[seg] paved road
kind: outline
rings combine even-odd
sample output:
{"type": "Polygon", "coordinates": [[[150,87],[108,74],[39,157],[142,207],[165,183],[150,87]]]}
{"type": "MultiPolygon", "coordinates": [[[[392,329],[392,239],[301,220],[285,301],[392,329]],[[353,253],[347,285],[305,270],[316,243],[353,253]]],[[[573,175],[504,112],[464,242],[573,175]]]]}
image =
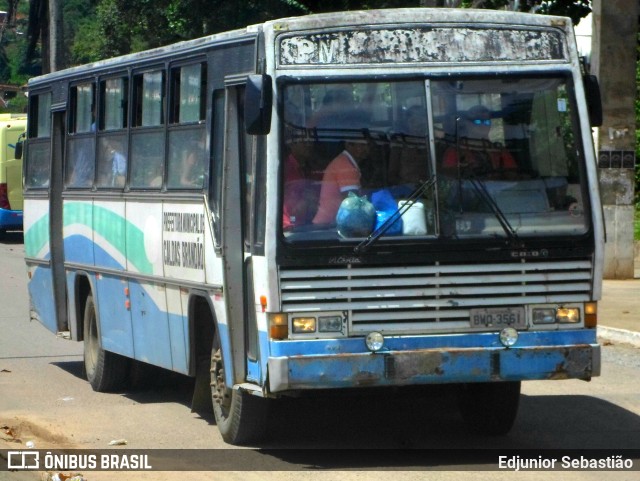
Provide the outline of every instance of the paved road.
{"type": "MultiPolygon", "coordinates": [[[[273,412],[271,440],[259,447],[278,449],[301,448],[337,450],[312,459],[285,453],[262,453],[258,459],[227,450],[217,458],[220,463],[230,462],[238,472],[215,473],[214,480],[267,479],[316,481],[399,478],[409,481],[427,479],[424,471],[387,472],[391,469],[407,469],[411,463],[397,465],[397,456],[386,450],[360,461],[344,456],[346,448],[387,449],[437,448],[470,449],[456,458],[436,458],[428,468],[445,470],[428,473],[429,479],[444,480],[466,477],[460,470],[479,470],[489,466],[473,454],[484,448],[546,450],[551,455],[561,449],[595,448],[610,449],[640,449],[640,349],[612,343],[603,347],[603,375],[589,383],[581,381],[525,382],[519,415],[511,435],[499,439],[467,435],[455,406],[453,391],[446,386],[392,393],[364,392],[358,396],[318,397],[278,402],[273,412]],[[256,461],[269,466],[277,472],[242,471],[256,461]],[[288,469],[312,466],[302,472],[288,469]]],[[[211,416],[192,413],[189,408],[189,379],[165,373],[155,374],[147,386],[116,394],[94,393],[82,375],[82,345],[56,338],[37,323],[29,322],[22,240],[18,237],[0,243],[0,293],[3,307],[0,314],[0,428],[0,449],[15,449],[32,440],[39,449],[69,447],[105,449],[112,440],[126,439],[126,447],[116,449],[177,448],[219,449],[230,448],[222,442],[211,416]]],[[[602,479],[602,472],[520,473],[518,479],[602,479]]],[[[211,479],[211,474],[136,473],[124,479],[174,480],[211,479]]],[[[39,480],[35,473],[0,473],[0,481],[39,480]]],[[[638,473],[606,473],[607,480],[639,480],[638,473]]],[[[513,479],[513,472],[482,472],[481,479],[513,479]]],[[[110,472],[84,473],[87,481],[114,479],[110,472]]]]}

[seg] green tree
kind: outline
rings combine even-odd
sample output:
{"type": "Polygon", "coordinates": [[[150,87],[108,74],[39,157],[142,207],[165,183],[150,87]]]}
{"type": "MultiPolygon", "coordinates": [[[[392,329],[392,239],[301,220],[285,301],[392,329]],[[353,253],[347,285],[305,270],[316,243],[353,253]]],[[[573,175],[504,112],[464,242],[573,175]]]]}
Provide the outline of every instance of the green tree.
{"type": "Polygon", "coordinates": [[[636,153],[635,176],[635,189],[636,219],[636,227],[635,231],[636,235],[636,240],[640,240],[640,164],[637,159],[640,159],[640,35],[639,33],[636,49],[637,53],[636,70],[636,95],[635,104],[636,126],[636,153]]]}
{"type": "MultiPolygon", "coordinates": [[[[514,9],[516,4],[520,10],[571,16],[576,22],[590,12],[590,0],[522,0],[516,3],[511,0],[246,0],[242,2],[231,2],[227,0],[64,0],[63,5],[65,47],[66,61],[74,65],[129,53],[237,28],[275,18],[312,13],[361,9],[404,7],[437,6],[514,9]]],[[[29,45],[27,60],[32,61],[42,55],[44,71],[48,71],[48,16],[49,0],[29,0],[29,45]]]]}

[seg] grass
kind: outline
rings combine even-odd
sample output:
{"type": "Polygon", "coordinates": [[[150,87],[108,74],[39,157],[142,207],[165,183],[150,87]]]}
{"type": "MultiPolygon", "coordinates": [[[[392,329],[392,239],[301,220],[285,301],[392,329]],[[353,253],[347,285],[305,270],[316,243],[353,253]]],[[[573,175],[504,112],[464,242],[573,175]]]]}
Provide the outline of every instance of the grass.
{"type": "Polygon", "coordinates": [[[634,240],[636,241],[640,241],[640,203],[636,204],[636,205],[634,217],[634,240]]]}

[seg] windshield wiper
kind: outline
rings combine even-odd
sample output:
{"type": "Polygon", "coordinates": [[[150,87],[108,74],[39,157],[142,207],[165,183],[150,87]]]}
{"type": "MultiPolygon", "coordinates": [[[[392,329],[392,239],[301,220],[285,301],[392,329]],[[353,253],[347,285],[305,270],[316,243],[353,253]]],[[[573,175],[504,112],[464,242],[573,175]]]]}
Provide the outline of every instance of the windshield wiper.
{"type": "Polygon", "coordinates": [[[390,216],[375,230],[364,240],[353,249],[355,254],[364,252],[382,236],[391,226],[396,220],[400,219],[413,204],[420,197],[435,184],[436,180],[435,175],[421,184],[406,198],[401,206],[397,208],[395,212],[390,216]]]}
{"type": "Polygon", "coordinates": [[[519,238],[516,231],[510,223],[504,213],[488,191],[484,183],[480,180],[474,177],[469,177],[468,180],[476,192],[489,207],[508,237],[513,246],[522,246],[522,243],[519,238]]]}

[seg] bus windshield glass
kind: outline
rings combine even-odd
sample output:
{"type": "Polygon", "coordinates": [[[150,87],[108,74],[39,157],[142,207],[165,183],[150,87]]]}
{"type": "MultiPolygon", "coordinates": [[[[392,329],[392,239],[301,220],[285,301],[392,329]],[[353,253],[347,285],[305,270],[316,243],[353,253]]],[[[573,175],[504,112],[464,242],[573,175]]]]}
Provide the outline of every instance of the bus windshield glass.
{"type": "Polygon", "coordinates": [[[513,76],[500,78],[468,78],[363,82],[286,84],[283,89],[282,170],[282,229],[286,242],[324,241],[357,242],[375,234],[382,242],[408,239],[519,238],[550,236],[579,236],[587,232],[589,216],[578,122],[571,80],[566,76],[538,77],[513,76]]]}

